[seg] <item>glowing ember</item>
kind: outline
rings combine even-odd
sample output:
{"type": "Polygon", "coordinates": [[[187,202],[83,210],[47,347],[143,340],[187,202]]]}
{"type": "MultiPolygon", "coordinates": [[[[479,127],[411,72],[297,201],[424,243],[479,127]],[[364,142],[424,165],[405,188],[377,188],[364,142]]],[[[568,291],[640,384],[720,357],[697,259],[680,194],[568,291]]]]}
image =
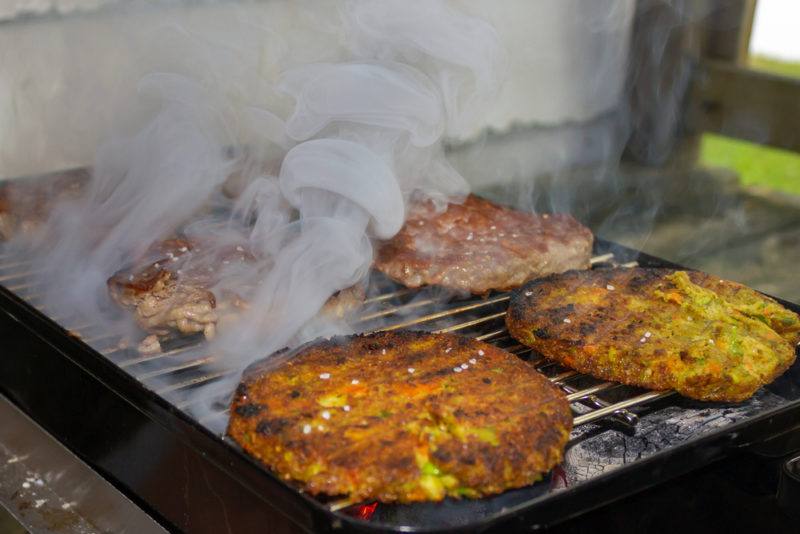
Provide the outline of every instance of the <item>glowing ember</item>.
{"type": "Polygon", "coordinates": [[[363,504],[355,506],[351,509],[350,515],[352,515],[360,519],[365,520],[369,520],[377,509],[378,503],[377,501],[369,504],[363,504]]]}

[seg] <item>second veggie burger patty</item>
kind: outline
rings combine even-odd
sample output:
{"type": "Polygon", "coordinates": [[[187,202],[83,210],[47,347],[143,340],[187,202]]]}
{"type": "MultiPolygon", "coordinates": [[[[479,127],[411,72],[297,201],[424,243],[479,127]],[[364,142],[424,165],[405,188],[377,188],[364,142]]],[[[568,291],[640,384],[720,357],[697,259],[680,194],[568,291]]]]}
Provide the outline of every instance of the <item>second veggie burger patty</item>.
{"type": "Polygon", "coordinates": [[[515,338],[548,358],[579,371],[608,380],[660,390],[674,389],[687,397],[715,401],[742,401],[788,369],[795,360],[795,347],[800,337],[800,318],[773,300],[737,283],[722,280],[704,273],[642,268],[627,269],[619,268],[569,272],[529,282],[513,294],[506,319],[509,331],[515,338]]]}

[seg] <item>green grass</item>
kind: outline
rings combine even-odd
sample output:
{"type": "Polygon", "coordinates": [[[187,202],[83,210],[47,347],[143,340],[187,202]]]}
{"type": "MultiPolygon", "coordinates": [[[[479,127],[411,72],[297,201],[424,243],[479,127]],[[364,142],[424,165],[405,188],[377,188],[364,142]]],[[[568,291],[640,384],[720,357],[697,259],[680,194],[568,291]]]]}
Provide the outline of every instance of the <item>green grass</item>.
{"type": "MultiPolygon", "coordinates": [[[[800,154],[793,152],[769,147],[712,134],[704,134],[701,141],[700,161],[704,166],[723,167],[734,170],[739,174],[742,185],[757,186],[800,195],[800,154]]],[[[800,78],[800,62],[788,62],[761,56],[749,56],[748,65],[755,69],[779,75],[800,78]]]]}
{"type": "Polygon", "coordinates": [[[800,195],[800,154],[784,150],[763,146],[748,142],[729,138],[714,134],[703,134],[701,142],[700,162],[706,166],[731,168],[738,173],[742,184],[748,186],[758,186],[800,195]]]}
{"type": "Polygon", "coordinates": [[[748,59],[748,65],[753,68],[759,70],[789,77],[800,78],[800,62],[789,62],[762,56],[750,56],[748,59]]]}

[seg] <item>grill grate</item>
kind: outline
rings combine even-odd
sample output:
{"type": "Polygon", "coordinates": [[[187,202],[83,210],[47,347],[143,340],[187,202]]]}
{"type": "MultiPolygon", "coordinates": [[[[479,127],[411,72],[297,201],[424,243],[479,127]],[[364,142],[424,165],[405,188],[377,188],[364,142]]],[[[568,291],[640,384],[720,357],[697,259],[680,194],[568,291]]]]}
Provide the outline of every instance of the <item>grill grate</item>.
{"type": "MultiPolygon", "coordinates": [[[[612,382],[605,382],[560,366],[543,358],[529,348],[519,344],[508,334],[503,320],[511,293],[496,293],[484,298],[453,299],[451,295],[434,295],[430,290],[401,288],[378,275],[375,287],[382,288],[365,300],[362,315],[354,322],[358,330],[369,332],[416,328],[438,333],[455,332],[494,344],[528,361],[566,393],[574,414],[574,427],[608,418],[631,428],[637,424],[639,416],[628,410],[673,395],[673,391],[645,391],[612,382]]],[[[211,413],[197,418],[198,422],[216,431],[222,431],[227,415],[227,404],[233,388],[221,379],[235,379],[239,371],[211,366],[218,362],[214,355],[207,353],[199,337],[178,339],[183,345],[154,354],[142,354],[118,335],[102,331],[101,327],[81,319],[73,319],[51,313],[43,303],[43,284],[37,280],[30,261],[6,254],[0,254],[0,283],[112,361],[118,366],[181,410],[190,411],[193,405],[209,399],[187,395],[191,389],[220,382],[219,390],[208,393],[217,400],[209,404],[215,407],[211,413]]],[[[612,252],[591,258],[592,268],[615,266],[634,267],[637,262],[617,263],[612,252]]],[[[330,509],[337,510],[356,503],[338,501],[329,504],[330,509]]]]}
{"type": "MultiPolygon", "coordinates": [[[[364,301],[364,312],[356,321],[357,328],[366,332],[418,328],[438,333],[456,332],[492,343],[529,361],[566,392],[575,412],[574,424],[578,426],[610,416],[627,425],[635,425],[638,417],[626,409],[669,396],[672,392],[642,392],[611,382],[603,382],[559,366],[544,359],[527,347],[520,345],[510,337],[502,323],[510,293],[498,293],[485,298],[453,299],[448,296],[431,296],[430,291],[401,288],[383,279],[377,285],[385,288],[364,301]],[[609,393],[616,393],[611,400],[602,398],[609,393]]],[[[179,392],[236,374],[234,370],[208,368],[217,361],[214,355],[205,353],[197,343],[170,349],[154,354],[142,354],[127,345],[118,334],[108,333],[85,321],[70,325],[67,317],[54,317],[42,303],[43,285],[37,281],[30,261],[10,255],[0,255],[0,283],[63,326],[71,333],[106,356],[141,382],[183,409],[188,408],[193,403],[181,397],[179,392]]],[[[616,264],[613,252],[591,258],[593,268],[608,266],[633,267],[637,262],[616,264]]],[[[227,413],[222,407],[216,415],[222,417],[227,413]]]]}

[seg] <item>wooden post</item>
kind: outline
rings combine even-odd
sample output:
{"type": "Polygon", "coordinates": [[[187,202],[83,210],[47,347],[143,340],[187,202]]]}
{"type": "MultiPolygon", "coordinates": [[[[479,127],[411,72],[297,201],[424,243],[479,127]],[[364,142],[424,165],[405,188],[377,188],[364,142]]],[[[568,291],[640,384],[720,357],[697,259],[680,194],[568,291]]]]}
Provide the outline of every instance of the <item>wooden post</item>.
{"type": "MultiPolygon", "coordinates": [[[[725,66],[737,68],[746,66],[756,0],[641,0],[637,6],[628,80],[631,133],[625,156],[639,163],[664,165],[693,166],[699,154],[700,138],[704,129],[787,147],[798,144],[788,126],[775,129],[776,136],[760,135],[754,130],[746,133],[746,113],[734,113],[737,106],[752,110],[757,106],[759,121],[778,119],[781,112],[777,110],[769,111],[769,95],[751,95],[751,91],[762,91],[771,84],[740,70],[734,72],[745,74],[747,79],[734,83],[737,79],[725,66]]],[[[769,94],[775,94],[780,108],[794,108],[790,98],[792,84],[777,84],[769,94]]]]}
{"type": "Polygon", "coordinates": [[[702,52],[704,58],[709,59],[727,61],[737,64],[745,64],[748,56],[748,50],[756,4],[756,0],[715,0],[714,4],[704,25],[706,38],[702,52]]]}

